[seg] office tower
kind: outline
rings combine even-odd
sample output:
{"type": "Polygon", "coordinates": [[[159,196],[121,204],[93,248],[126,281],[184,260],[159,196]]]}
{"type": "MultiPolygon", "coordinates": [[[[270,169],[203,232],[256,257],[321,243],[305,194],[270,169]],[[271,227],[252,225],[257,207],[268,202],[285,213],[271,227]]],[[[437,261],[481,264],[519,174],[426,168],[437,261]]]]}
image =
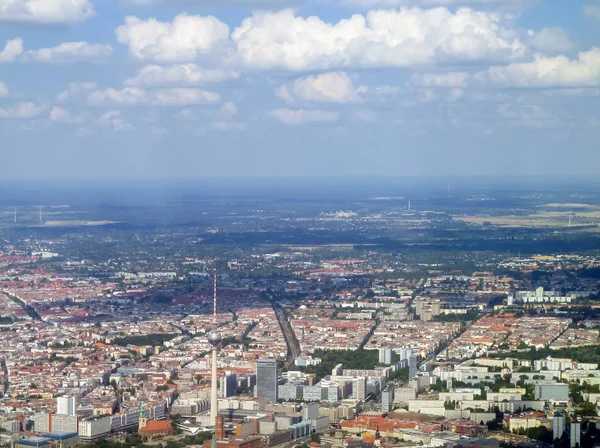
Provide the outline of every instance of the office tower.
{"type": "Polygon", "coordinates": [[[274,359],[259,359],[257,363],[256,376],[256,389],[255,397],[265,398],[274,403],[278,402],[278,374],[277,361],[274,359]]]}
{"type": "Polygon", "coordinates": [[[56,401],[57,407],[57,414],[64,415],[76,415],[76,410],[77,406],[76,401],[76,397],[70,396],[65,396],[61,397],[58,397],[56,401]]]}
{"type": "Polygon", "coordinates": [[[237,391],[237,377],[235,373],[227,373],[221,377],[220,386],[221,397],[224,398],[235,396],[237,391]]]}
{"type": "Polygon", "coordinates": [[[320,407],[319,403],[305,403],[307,404],[303,404],[302,411],[302,420],[304,421],[308,421],[315,420],[319,417],[319,413],[320,407]]]}
{"type": "Polygon", "coordinates": [[[581,445],[581,423],[575,420],[571,423],[570,432],[570,447],[573,448],[580,447],[581,445]]]}
{"type": "Polygon", "coordinates": [[[332,376],[341,376],[343,373],[343,366],[340,362],[340,364],[337,364],[332,370],[332,376]]]}
{"type": "Polygon", "coordinates": [[[554,414],[553,421],[553,439],[560,439],[562,436],[565,430],[565,419],[563,415],[558,412],[554,414]]]}
{"type": "Polygon", "coordinates": [[[366,386],[367,382],[365,377],[355,377],[352,382],[352,394],[356,400],[364,401],[366,397],[366,386]]]}
{"type": "Polygon", "coordinates": [[[379,349],[379,363],[388,365],[392,364],[392,358],[393,352],[391,348],[387,348],[383,347],[379,349]]]}
{"type": "Polygon", "coordinates": [[[394,397],[394,387],[392,384],[388,384],[382,392],[382,411],[387,412],[391,411],[393,409],[394,397]]]}
{"type": "Polygon", "coordinates": [[[417,357],[414,353],[409,356],[409,379],[412,379],[416,376],[418,368],[417,365],[417,357]]]}

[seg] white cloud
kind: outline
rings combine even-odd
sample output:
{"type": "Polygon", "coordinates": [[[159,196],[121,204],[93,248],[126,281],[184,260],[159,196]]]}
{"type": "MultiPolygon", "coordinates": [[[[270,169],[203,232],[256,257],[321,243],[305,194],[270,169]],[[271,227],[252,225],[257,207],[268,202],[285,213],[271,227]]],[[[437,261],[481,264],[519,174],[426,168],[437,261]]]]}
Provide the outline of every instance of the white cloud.
{"type": "Polygon", "coordinates": [[[50,120],[55,121],[64,121],[69,119],[70,117],[70,112],[67,110],[63,108],[58,106],[54,106],[51,111],[49,116],[50,120]]]}
{"type": "Polygon", "coordinates": [[[476,77],[479,81],[499,87],[534,88],[571,87],[600,87],[600,48],[594,48],[587,52],[579,52],[577,59],[570,59],[565,56],[550,57],[536,56],[535,61],[524,63],[515,63],[505,66],[494,66],[483,72],[478,73],[476,77]]]}
{"type": "Polygon", "coordinates": [[[96,83],[90,82],[85,83],[69,83],[65,91],[61,92],[57,95],[56,100],[61,103],[65,103],[65,102],[81,100],[87,97],[88,93],[97,88],[96,83]]]}
{"type": "Polygon", "coordinates": [[[238,63],[255,68],[283,68],[291,70],[328,69],[335,67],[408,67],[443,62],[458,62],[496,60],[503,61],[519,59],[526,54],[526,46],[519,40],[517,32],[506,27],[500,15],[463,8],[453,13],[445,8],[437,8],[424,10],[418,8],[370,11],[366,16],[356,14],[335,24],[329,24],[316,17],[296,17],[291,9],[279,12],[259,12],[248,18],[231,34],[236,47],[238,63]]]}
{"type": "Polygon", "coordinates": [[[209,104],[218,102],[220,98],[219,93],[204,91],[199,89],[189,88],[171,88],[154,90],[150,91],[139,88],[128,87],[120,90],[110,88],[103,90],[98,90],[94,91],[89,94],[88,100],[91,105],[102,106],[132,106],[136,107],[143,106],[180,106],[204,104],[209,104]]]}
{"type": "Polygon", "coordinates": [[[183,86],[198,85],[209,83],[214,83],[238,79],[240,78],[240,73],[231,70],[211,69],[204,69],[195,64],[183,64],[166,67],[155,65],[147,65],[140,70],[135,77],[126,80],[125,84],[129,86],[141,87],[171,85],[183,86]]]}
{"type": "Polygon", "coordinates": [[[409,8],[371,11],[364,15],[357,14],[333,24],[325,22],[318,17],[298,17],[291,9],[274,12],[256,12],[245,20],[229,35],[229,27],[214,17],[179,15],[171,22],[160,22],[155,19],[143,20],[136,17],[127,17],[125,24],[116,29],[118,41],[127,46],[131,55],[138,59],[164,62],[197,60],[202,55],[220,60],[230,66],[257,69],[281,68],[291,70],[325,70],[347,67],[408,67],[438,63],[450,63],[517,60],[527,55],[527,48],[519,38],[520,32],[512,28],[502,15],[462,8],[454,12],[441,7],[431,9],[409,8]]]}
{"type": "Polygon", "coordinates": [[[394,7],[415,5],[416,6],[450,6],[454,5],[461,6],[470,6],[484,8],[496,8],[500,7],[511,10],[520,10],[526,7],[537,3],[542,0],[345,0],[345,3],[360,6],[367,8],[378,7],[394,7]]]}
{"type": "Polygon", "coordinates": [[[94,15],[95,11],[93,6],[90,0],[0,0],[0,21],[25,22],[47,24],[54,24],[75,22],[82,21],[94,15]]]}
{"type": "Polygon", "coordinates": [[[21,102],[8,109],[0,108],[0,119],[27,119],[36,118],[40,116],[46,109],[46,105],[37,105],[33,103],[29,102],[21,102]]]}
{"type": "Polygon", "coordinates": [[[214,5],[238,6],[248,8],[272,9],[274,8],[295,6],[304,4],[304,0],[123,0],[132,4],[148,6],[149,5],[170,5],[175,4],[179,6],[188,6],[192,3],[196,6],[216,6],[214,5]]]}
{"type": "Polygon", "coordinates": [[[21,38],[17,38],[15,39],[7,41],[4,48],[0,53],[0,63],[11,62],[17,59],[23,52],[23,42],[21,38]]]}
{"type": "Polygon", "coordinates": [[[317,110],[297,109],[295,110],[284,108],[271,111],[269,115],[282,122],[288,124],[306,124],[311,123],[315,124],[319,123],[326,124],[331,124],[337,122],[339,119],[339,113],[334,111],[317,110]]]}
{"type": "Polygon", "coordinates": [[[355,86],[351,78],[345,72],[331,72],[317,75],[313,75],[303,78],[296,79],[290,86],[284,85],[278,88],[276,92],[278,96],[289,102],[299,101],[344,103],[361,101],[359,94],[367,89],[355,86]]]}
{"type": "Polygon", "coordinates": [[[112,110],[104,113],[99,117],[98,121],[98,125],[102,127],[106,127],[118,132],[127,131],[132,129],[132,125],[126,122],[121,116],[120,111],[116,110],[112,110]]]}
{"type": "Polygon", "coordinates": [[[529,42],[532,47],[544,53],[552,53],[556,54],[571,51],[575,47],[574,43],[570,40],[568,33],[563,29],[559,27],[554,27],[550,28],[543,28],[537,33],[531,30],[527,33],[530,37],[529,42]]]}
{"type": "Polygon", "coordinates": [[[208,53],[216,49],[222,44],[228,40],[229,32],[229,27],[213,16],[204,17],[181,14],[174,18],[173,22],[160,22],[153,18],[145,21],[135,17],[129,16],[125,18],[125,24],[116,29],[117,40],[122,44],[127,45],[132,56],[138,59],[164,62],[196,59],[200,55],[208,53]]]}
{"type": "Polygon", "coordinates": [[[437,92],[432,89],[419,89],[417,93],[418,99],[420,102],[425,103],[431,102],[437,99],[438,97],[437,92]]]}
{"type": "Polygon", "coordinates": [[[9,92],[8,89],[4,83],[0,81],[0,98],[8,96],[9,92]]]}
{"type": "Polygon", "coordinates": [[[446,97],[446,101],[452,102],[459,101],[464,96],[464,92],[462,89],[458,88],[452,88],[448,93],[446,97]]]}
{"type": "Polygon", "coordinates": [[[230,117],[232,117],[236,115],[238,111],[237,108],[234,103],[230,102],[226,102],[221,106],[220,110],[223,115],[230,117]]]}
{"type": "Polygon", "coordinates": [[[593,19],[600,20],[600,3],[598,4],[588,4],[584,5],[584,14],[588,17],[593,19]]]}
{"type": "Polygon", "coordinates": [[[54,47],[28,51],[24,54],[23,59],[38,62],[50,62],[54,63],[78,61],[100,62],[111,56],[113,51],[111,45],[95,44],[91,44],[87,42],[66,42],[54,47]]]}
{"type": "Polygon", "coordinates": [[[471,75],[465,72],[450,72],[446,73],[416,73],[411,76],[409,83],[411,86],[423,88],[462,88],[466,87],[471,75]]]}

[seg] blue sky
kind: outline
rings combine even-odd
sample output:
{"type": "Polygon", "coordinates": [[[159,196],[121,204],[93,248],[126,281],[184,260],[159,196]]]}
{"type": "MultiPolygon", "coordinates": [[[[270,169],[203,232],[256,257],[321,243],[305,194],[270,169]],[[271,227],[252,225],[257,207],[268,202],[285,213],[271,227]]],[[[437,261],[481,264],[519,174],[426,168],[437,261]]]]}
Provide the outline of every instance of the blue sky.
{"type": "Polygon", "coordinates": [[[416,176],[597,174],[600,157],[600,0],[553,0],[111,0],[0,0],[0,150],[3,179],[178,178],[289,176],[416,176]]]}

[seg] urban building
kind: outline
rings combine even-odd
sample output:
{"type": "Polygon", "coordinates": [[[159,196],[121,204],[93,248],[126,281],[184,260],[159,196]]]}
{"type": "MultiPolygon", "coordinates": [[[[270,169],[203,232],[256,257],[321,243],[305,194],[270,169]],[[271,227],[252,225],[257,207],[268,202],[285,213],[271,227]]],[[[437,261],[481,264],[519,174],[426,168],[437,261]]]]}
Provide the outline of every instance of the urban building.
{"type": "Polygon", "coordinates": [[[220,394],[222,398],[226,398],[231,397],[236,395],[237,389],[237,377],[235,373],[227,373],[221,377],[220,386],[220,394]]]}
{"type": "Polygon", "coordinates": [[[558,412],[554,414],[553,421],[553,438],[554,440],[559,439],[561,438],[565,430],[565,418],[563,414],[558,412]]]}
{"type": "Polygon", "coordinates": [[[394,397],[394,387],[392,384],[388,384],[382,392],[382,411],[388,412],[392,410],[393,409],[394,397]]]}
{"type": "Polygon", "coordinates": [[[417,361],[417,355],[416,355],[412,353],[409,356],[409,379],[413,379],[417,374],[418,370],[417,361]]]}
{"type": "Polygon", "coordinates": [[[580,447],[581,445],[581,425],[579,421],[575,420],[571,423],[570,430],[570,447],[573,448],[580,447]]]}
{"type": "Polygon", "coordinates": [[[391,348],[383,347],[379,349],[379,363],[388,365],[392,364],[393,351],[391,348]]]}
{"type": "Polygon", "coordinates": [[[62,397],[58,397],[56,401],[57,409],[56,414],[63,415],[76,415],[76,411],[77,407],[76,397],[72,396],[64,396],[62,397]]]}
{"type": "Polygon", "coordinates": [[[255,396],[257,397],[264,398],[274,403],[278,402],[278,372],[277,361],[274,359],[259,359],[257,362],[257,366],[256,371],[257,381],[255,389],[255,396]]]}

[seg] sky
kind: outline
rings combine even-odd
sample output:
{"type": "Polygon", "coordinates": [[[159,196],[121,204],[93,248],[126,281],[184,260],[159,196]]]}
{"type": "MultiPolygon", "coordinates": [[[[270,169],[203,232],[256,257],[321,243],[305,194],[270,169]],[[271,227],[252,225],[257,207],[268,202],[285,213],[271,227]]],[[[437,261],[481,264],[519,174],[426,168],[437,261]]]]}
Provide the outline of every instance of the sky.
{"type": "Polygon", "coordinates": [[[0,178],[17,180],[138,179],[335,176],[348,177],[597,175],[600,162],[600,0],[0,0],[0,178]]]}

